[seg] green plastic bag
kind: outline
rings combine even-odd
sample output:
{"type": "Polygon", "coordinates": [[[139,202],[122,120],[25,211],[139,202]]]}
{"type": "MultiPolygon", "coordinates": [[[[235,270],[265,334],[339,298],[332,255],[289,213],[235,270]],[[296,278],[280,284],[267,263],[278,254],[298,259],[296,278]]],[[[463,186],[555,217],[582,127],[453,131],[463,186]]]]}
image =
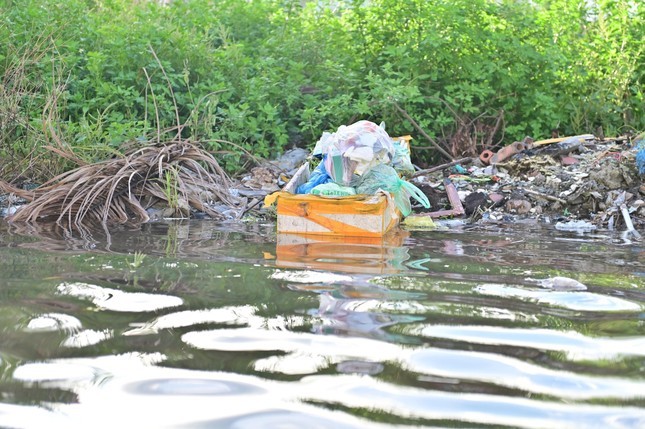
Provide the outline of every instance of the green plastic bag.
{"type": "Polygon", "coordinates": [[[385,164],[379,164],[371,169],[362,177],[362,181],[356,188],[357,194],[374,194],[380,189],[388,192],[393,195],[396,206],[405,217],[412,212],[410,201],[412,197],[426,208],[430,208],[430,204],[427,198],[420,189],[411,183],[401,179],[394,168],[385,164]]]}
{"type": "Polygon", "coordinates": [[[410,151],[407,145],[402,141],[395,141],[394,144],[395,153],[391,163],[393,167],[400,175],[404,176],[408,176],[412,175],[415,171],[414,166],[411,161],[411,156],[410,151]]]}
{"type": "Polygon", "coordinates": [[[347,187],[339,185],[333,182],[329,182],[327,183],[321,184],[314,187],[310,192],[310,193],[314,195],[325,196],[331,196],[335,197],[355,195],[356,193],[353,187],[347,187]]]}

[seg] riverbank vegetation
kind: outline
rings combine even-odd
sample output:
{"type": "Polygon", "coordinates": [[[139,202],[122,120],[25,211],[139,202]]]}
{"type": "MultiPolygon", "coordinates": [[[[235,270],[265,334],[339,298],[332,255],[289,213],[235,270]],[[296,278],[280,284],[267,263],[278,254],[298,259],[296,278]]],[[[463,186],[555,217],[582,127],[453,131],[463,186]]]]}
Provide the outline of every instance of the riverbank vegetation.
{"type": "Polygon", "coordinates": [[[189,139],[212,152],[231,174],[246,167],[251,155],[269,159],[296,145],[310,148],[323,132],[360,119],[385,122],[390,135],[412,134],[418,164],[440,159],[432,144],[440,145],[456,156],[531,136],[545,139],[555,130],[565,135],[603,131],[607,136],[645,130],[643,43],[645,31],[642,2],[626,0],[539,0],[535,1],[445,0],[300,1],[280,0],[185,0],[162,5],[152,1],[112,0],[6,0],[0,4],[0,178],[13,181],[19,177],[41,180],[81,165],[121,156],[136,145],[189,139]]]}

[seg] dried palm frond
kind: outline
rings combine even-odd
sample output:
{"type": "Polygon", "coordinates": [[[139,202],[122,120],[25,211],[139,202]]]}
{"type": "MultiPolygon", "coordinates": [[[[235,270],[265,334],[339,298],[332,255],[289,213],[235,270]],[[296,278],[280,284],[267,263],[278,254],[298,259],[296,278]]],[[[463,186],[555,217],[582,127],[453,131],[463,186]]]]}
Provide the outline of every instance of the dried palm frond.
{"type": "Polygon", "coordinates": [[[122,157],[82,166],[53,178],[29,195],[21,195],[31,200],[7,220],[14,222],[32,222],[50,220],[70,229],[77,229],[93,224],[119,224],[149,221],[146,209],[160,202],[167,205],[178,204],[185,209],[189,206],[203,212],[216,219],[221,219],[221,214],[209,207],[210,203],[217,201],[231,207],[239,207],[240,201],[229,193],[230,179],[212,156],[192,143],[184,141],[173,141],[140,148],[122,157]],[[176,201],[171,201],[174,194],[176,201]]]}

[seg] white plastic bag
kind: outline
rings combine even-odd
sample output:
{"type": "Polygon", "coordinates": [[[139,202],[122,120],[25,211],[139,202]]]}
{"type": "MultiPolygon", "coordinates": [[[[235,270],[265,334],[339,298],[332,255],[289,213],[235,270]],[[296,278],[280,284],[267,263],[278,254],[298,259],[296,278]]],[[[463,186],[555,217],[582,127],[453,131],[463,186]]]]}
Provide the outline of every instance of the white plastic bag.
{"type": "Polygon", "coordinates": [[[359,178],[376,165],[390,163],[394,157],[395,151],[393,143],[386,131],[380,126],[372,122],[363,120],[348,126],[342,126],[333,134],[325,133],[315,147],[314,154],[319,153],[323,155],[325,168],[334,182],[344,186],[351,186],[357,183],[359,178]]]}

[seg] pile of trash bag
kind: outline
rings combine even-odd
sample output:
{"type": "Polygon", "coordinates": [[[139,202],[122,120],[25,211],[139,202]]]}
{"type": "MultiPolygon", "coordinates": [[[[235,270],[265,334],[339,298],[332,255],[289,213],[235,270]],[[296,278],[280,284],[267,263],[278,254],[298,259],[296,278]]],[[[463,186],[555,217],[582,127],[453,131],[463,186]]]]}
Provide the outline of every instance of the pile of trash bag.
{"type": "Polygon", "coordinates": [[[312,152],[312,156],[321,160],[310,176],[309,180],[296,189],[296,193],[338,197],[360,194],[374,194],[378,192],[385,192],[391,194],[397,207],[405,217],[412,212],[410,198],[413,198],[426,208],[431,207],[427,197],[413,184],[401,178],[401,175],[411,174],[414,170],[410,157],[409,147],[404,142],[394,141],[385,130],[383,124],[379,125],[369,121],[363,120],[348,126],[342,126],[334,133],[324,133],[312,152]]]}

